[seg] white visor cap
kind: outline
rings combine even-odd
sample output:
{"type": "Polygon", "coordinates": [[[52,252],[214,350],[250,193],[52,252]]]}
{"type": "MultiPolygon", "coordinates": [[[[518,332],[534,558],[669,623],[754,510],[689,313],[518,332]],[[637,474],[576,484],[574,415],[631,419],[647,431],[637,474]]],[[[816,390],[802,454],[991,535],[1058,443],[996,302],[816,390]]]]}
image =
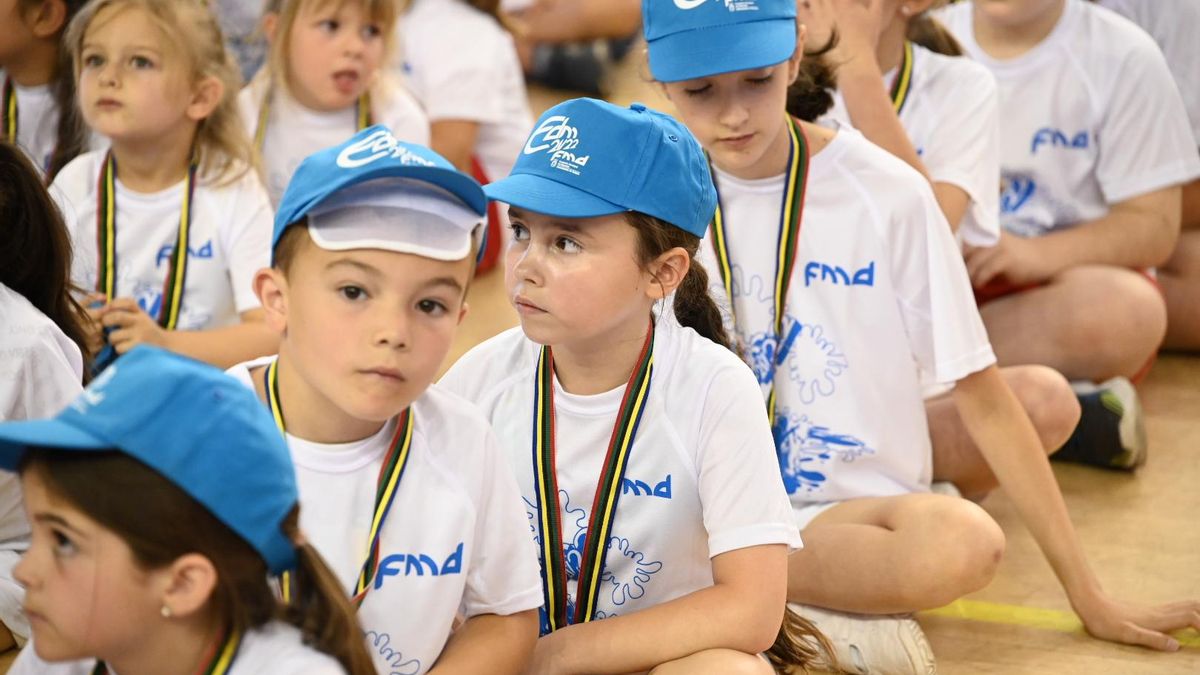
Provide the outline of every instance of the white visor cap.
{"type": "Polygon", "coordinates": [[[474,248],[474,235],[483,218],[450,192],[423,181],[405,178],[388,177],[364,182],[336,193],[310,210],[308,214],[308,230],[313,243],[325,250],[377,249],[413,254],[433,259],[449,261],[460,260],[471,254],[474,248]]]}

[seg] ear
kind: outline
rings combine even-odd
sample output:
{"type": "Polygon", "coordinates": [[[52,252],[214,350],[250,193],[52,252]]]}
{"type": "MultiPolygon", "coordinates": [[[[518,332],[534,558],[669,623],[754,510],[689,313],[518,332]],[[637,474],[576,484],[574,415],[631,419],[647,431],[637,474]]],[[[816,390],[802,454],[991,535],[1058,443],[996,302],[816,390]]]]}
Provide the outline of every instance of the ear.
{"type": "Polygon", "coordinates": [[[52,38],[62,30],[66,22],[67,8],[64,0],[44,0],[33,15],[30,27],[34,36],[40,39],[52,38]]]}
{"type": "Polygon", "coordinates": [[[264,321],[270,329],[282,335],[286,332],[288,312],[288,286],[286,277],[281,270],[271,267],[258,270],[253,279],[253,289],[259,300],[265,316],[264,321]]]}
{"type": "Polygon", "coordinates": [[[788,62],[787,71],[788,80],[789,84],[794,83],[798,77],[800,70],[800,65],[804,55],[808,34],[808,29],[806,25],[802,23],[797,23],[797,32],[796,49],[788,62]]]}
{"type": "Polygon", "coordinates": [[[189,118],[198,122],[209,117],[220,103],[225,91],[224,83],[218,78],[214,76],[205,76],[193,88],[191,100],[187,108],[186,113],[189,118]]]}
{"type": "Polygon", "coordinates": [[[264,36],[269,45],[274,42],[278,28],[279,18],[279,14],[275,12],[267,12],[262,17],[260,25],[264,36]]]}
{"type": "Polygon", "coordinates": [[[903,0],[897,6],[896,11],[897,15],[904,20],[907,21],[927,11],[933,4],[935,0],[903,0]]]}
{"type": "Polygon", "coordinates": [[[460,308],[457,320],[457,325],[461,325],[463,321],[467,315],[469,311],[469,304],[464,300],[460,308]]]}
{"type": "Polygon", "coordinates": [[[691,257],[684,248],[676,247],[666,251],[656,258],[649,266],[651,281],[647,289],[647,294],[654,300],[662,299],[673,293],[683,281],[689,271],[691,263],[691,257]]]}
{"type": "Polygon", "coordinates": [[[217,572],[212,562],[206,557],[197,553],[188,553],[178,558],[166,568],[155,573],[162,583],[162,605],[168,609],[170,616],[177,617],[190,616],[204,610],[213,594],[218,580],[217,572]]]}

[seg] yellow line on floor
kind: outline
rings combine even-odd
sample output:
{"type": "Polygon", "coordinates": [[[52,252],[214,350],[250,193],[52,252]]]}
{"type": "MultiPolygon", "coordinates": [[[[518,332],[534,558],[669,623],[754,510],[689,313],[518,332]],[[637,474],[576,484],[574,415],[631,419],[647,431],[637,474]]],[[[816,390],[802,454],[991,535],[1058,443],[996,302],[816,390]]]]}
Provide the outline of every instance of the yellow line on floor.
{"type": "MultiPolygon", "coordinates": [[[[1084,633],[1083,625],[1076,615],[1071,612],[961,599],[943,607],[919,613],[923,615],[1022,626],[1068,633],[1084,633]]],[[[1185,647],[1200,648],[1200,634],[1193,630],[1177,631],[1173,636],[1185,647]]]]}

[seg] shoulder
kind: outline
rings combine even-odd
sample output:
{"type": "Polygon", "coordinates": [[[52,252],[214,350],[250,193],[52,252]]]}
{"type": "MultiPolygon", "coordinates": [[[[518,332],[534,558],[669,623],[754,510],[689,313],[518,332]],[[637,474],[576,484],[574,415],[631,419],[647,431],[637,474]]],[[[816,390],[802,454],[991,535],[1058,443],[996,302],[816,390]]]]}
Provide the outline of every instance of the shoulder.
{"type": "Polygon", "coordinates": [[[80,383],[83,374],[82,357],[78,348],[55,323],[19,293],[0,283],[0,314],[4,319],[0,324],[0,354],[5,357],[0,367],[6,378],[28,379],[33,385],[48,391],[63,383],[80,383]],[[15,369],[3,367],[4,363],[13,365],[15,369]]]}
{"type": "Polygon", "coordinates": [[[1160,49],[1148,33],[1132,21],[1109,9],[1079,0],[1069,0],[1068,8],[1075,13],[1073,29],[1069,35],[1068,48],[1076,61],[1094,77],[1100,77],[1107,74],[1116,77],[1119,73],[1109,71],[1124,64],[1151,61],[1165,62],[1160,49]]]}
{"type": "Polygon", "coordinates": [[[439,446],[446,445],[445,441],[453,441],[454,445],[472,449],[478,446],[478,441],[490,432],[491,426],[479,408],[471,401],[439,383],[433,383],[413,404],[414,419],[417,425],[416,430],[439,446]]]}
{"type": "Polygon", "coordinates": [[[87,152],[79,155],[72,160],[56,175],[51,187],[52,195],[56,192],[70,199],[74,199],[94,192],[101,167],[107,154],[107,149],[87,152]]]}
{"type": "Polygon", "coordinates": [[[507,34],[503,27],[491,16],[460,0],[417,0],[402,21],[407,36],[423,35],[428,36],[438,35],[440,31],[452,24],[456,33],[468,36],[472,41],[472,50],[454,50],[469,53],[479,46],[473,40],[480,38],[487,40],[495,39],[507,34]]]}
{"type": "Polygon", "coordinates": [[[964,97],[977,98],[987,96],[994,96],[997,88],[995,77],[987,67],[967,56],[950,56],[934,52],[918,45],[914,45],[916,78],[924,79],[927,86],[937,89],[937,95],[945,97],[944,105],[956,105],[955,100],[961,101],[964,97]]]}
{"type": "Polygon", "coordinates": [[[485,408],[484,401],[493,397],[497,391],[515,379],[532,376],[539,347],[525,336],[521,328],[517,326],[487,340],[473,348],[456,361],[439,383],[445,390],[451,391],[485,408]]]}
{"type": "Polygon", "coordinates": [[[270,364],[277,357],[273,356],[266,356],[243,362],[233,366],[226,370],[225,373],[249,388],[253,389],[252,372],[259,368],[270,364]]]}
{"type": "Polygon", "coordinates": [[[276,621],[250,631],[245,635],[230,675],[342,675],[345,671],[336,659],[306,644],[300,630],[293,626],[280,621],[276,621]]]}
{"type": "MultiPolygon", "coordinates": [[[[702,399],[705,408],[729,398],[738,398],[752,391],[752,400],[759,401],[761,396],[756,377],[743,360],[734,352],[702,336],[693,329],[679,324],[675,317],[665,315],[658,318],[656,329],[655,351],[663,354],[666,367],[658,377],[664,378],[669,400],[679,397],[696,400],[702,399]]],[[[659,356],[656,352],[655,361],[659,362],[659,356]]]]}

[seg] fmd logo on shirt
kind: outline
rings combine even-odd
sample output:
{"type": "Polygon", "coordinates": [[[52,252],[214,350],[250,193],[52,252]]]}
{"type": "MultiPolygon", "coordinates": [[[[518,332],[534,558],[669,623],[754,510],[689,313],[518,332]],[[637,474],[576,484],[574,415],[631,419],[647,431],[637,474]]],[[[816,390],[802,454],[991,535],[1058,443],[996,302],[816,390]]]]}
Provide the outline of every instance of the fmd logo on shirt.
{"type": "Polygon", "coordinates": [[[381,129],[377,131],[360,141],[343,149],[336,159],[338,167],[349,169],[360,167],[388,156],[400,160],[401,164],[421,166],[435,166],[434,163],[414,153],[402,146],[396,138],[389,132],[381,129]]]}
{"type": "Polygon", "coordinates": [[[550,156],[550,166],[574,175],[579,175],[589,160],[589,155],[578,156],[573,152],[579,148],[579,133],[576,127],[569,125],[569,116],[555,115],[547,118],[533,131],[524,147],[523,154],[530,155],[546,151],[550,156]]]}
{"type": "Polygon", "coordinates": [[[853,286],[858,285],[871,287],[874,283],[875,273],[875,262],[871,261],[868,265],[857,270],[851,274],[848,270],[840,266],[812,261],[805,265],[804,271],[805,287],[809,286],[815,281],[826,282],[835,285],[853,286]]]}
{"type": "Polygon", "coordinates": [[[1040,145],[1045,145],[1070,149],[1088,149],[1090,134],[1086,130],[1078,132],[1069,138],[1067,134],[1060,130],[1050,127],[1043,127],[1035,133],[1031,142],[1031,154],[1036,154],[1040,145]]]}
{"type": "Polygon", "coordinates": [[[415,574],[419,576],[443,576],[461,573],[464,543],[460,542],[454,551],[448,555],[440,565],[434,557],[424,553],[412,554],[400,553],[388,555],[380,561],[374,583],[374,588],[378,589],[383,585],[385,577],[392,576],[409,576],[415,574]]]}
{"type": "Polygon", "coordinates": [[[636,496],[652,496],[670,500],[672,497],[672,478],[669,473],[663,480],[656,483],[653,487],[647,482],[635,479],[623,478],[621,488],[622,494],[626,494],[631,493],[636,496]]]}
{"type": "MultiPolygon", "coordinates": [[[[722,0],[727,10],[731,12],[748,11],[757,11],[759,8],[754,0],[722,0]]],[[[690,10],[702,6],[705,2],[717,0],[674,0],[675,6],[682,10],[690,10]]]]}
{"type": "MultiPolygon", "coordinates": [[[[195,259],[213,259],[213,244],[211,238],[197,248],[188,247],[188,257],[195,259]]],[[[156,259],[156,267],[160,267],[165,263],[169,262],[175,247],[171,245],[160,247],[156,259]]]]}

